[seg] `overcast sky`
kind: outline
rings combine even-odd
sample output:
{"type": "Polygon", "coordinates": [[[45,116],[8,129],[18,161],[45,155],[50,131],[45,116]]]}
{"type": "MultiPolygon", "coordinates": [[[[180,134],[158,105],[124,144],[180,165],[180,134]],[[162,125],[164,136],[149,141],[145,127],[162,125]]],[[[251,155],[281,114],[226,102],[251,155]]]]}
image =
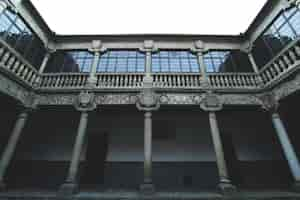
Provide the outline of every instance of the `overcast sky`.
{"type": "Polygon", "coordinates": [[[52,30],[58,34],[154,34],[205,34],[228,35],[237,35],[245,32],[267,0],[150,0],[73,0],[31,0],[52,30]]]}

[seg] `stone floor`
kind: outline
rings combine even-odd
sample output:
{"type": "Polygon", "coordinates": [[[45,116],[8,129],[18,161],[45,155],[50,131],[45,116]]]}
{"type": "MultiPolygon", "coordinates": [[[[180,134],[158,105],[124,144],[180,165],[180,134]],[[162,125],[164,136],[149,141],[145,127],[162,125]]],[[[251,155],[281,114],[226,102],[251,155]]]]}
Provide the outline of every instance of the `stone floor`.
{"type": "MultiPolygon", "coordinates": [[[[136,191],[109,190],[103,191],[94,191],[84,190],[73,196],[74,197],[66,198],[69,199],[105,200],[137,200],[141,199],[174,200],[219,200],[217,199],[251,200],[300,200],[300,193],[297,193],[289,191],[275,191],[270,190],[260,191],[239,191],[232,195],[222,195],[214,191],[204,191],[200,192],[192,191],[184,191],[180,192],[172,191],[161,191],[156,192],[153,196],[143,196],[136,191]]],[[[22,191],[9,191],[0,193],[0,200],[43,200],[62,199],[62,197],[58,197],[56,191],[32,191],[26,190],[22,191]]]]}

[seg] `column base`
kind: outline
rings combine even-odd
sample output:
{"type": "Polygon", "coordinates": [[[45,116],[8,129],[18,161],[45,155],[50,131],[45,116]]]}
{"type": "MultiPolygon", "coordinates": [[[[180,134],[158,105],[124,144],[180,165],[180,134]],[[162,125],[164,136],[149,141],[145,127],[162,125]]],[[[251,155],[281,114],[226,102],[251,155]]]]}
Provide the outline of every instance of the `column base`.
{"type": "Polygon", "coordinates": [[[63,196],[69,196],[74,194],[78,192],[78,184],[76,183],[63,183],[65,184],[61,185],[59,191],[58,190],[58,195],[63,196]]]}
{"type": "Polygon", "coordinates": [[[221,193],[225,195],[230,195],[235,193],[236,191],[237,190],[235,186],[230,183],[232,182],[221,182],[218,184],[218,188],[221,193]]]}
{"type": "Polygon", "coordinates": [[[6,190],[6,184],[2,181],[0,181],[0,192],[2,192],[6,190]]]}
{"type": "Polygon", "coordinates": [[[295,192],[300,193],[300,181],[299,183],[298,181],[294,183],[292,187],[292,190],[295,192]]]}
{"type": "Polygon", "coordinates": [[[143,195],[153,195],[155,192],[155,187],[153,183],[144,183],[140,185],[140,193],[143,195]]]}

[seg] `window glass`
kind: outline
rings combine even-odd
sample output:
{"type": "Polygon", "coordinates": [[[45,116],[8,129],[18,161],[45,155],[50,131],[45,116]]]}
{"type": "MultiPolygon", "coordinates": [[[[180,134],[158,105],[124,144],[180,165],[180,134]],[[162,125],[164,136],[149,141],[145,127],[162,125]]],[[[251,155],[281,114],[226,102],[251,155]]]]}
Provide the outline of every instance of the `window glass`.
{"type": "Polygon", "coordinates": [[[197,56],[193,55],[191,52],[187,51],[162,50],[157,53],[152,54],[152,72],[181,72],[186,73],[195,72],[195,73],[200,71],[199,66],[197,58],[197,56]]]}
{"type": "Polygon", "coordinates": [[[97,66],[97,72],[124,72],[122,73],[131,72],[144,72],[145,64],[145,55],[135,50],[109,50],[100,56],[100,58],[99,62],[97,66]]]}

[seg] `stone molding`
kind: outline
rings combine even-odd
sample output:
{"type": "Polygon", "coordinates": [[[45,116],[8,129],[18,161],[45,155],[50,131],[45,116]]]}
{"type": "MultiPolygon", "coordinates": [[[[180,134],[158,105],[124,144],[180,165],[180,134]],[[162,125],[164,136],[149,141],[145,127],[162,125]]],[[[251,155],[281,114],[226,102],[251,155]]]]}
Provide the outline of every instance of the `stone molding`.
{"type": "Polygon", "coordinates": [[[95,110],[97,107],[97,105],[95,101],[95,97],[94,93],[87,91],[83,91],[75,98],[74,107],[79,111],[83,111],[85,112],[95,110]]]}
{"type": "Polygon", "coordinates": [[[205,111],[213,111],[213,112],[222,110],[223,108],[223,104],[221,100],[218,95],[211,92],[209,92],[205,94],[203,99],[202,100],[200,104],[200,108],[204,110],[205,111]]]}
{"type": "Polygon", "coordinates": [[[160,107],[160,96],[156,93],[155,92],[152,88],[144,88],[141,93],[137,95],[136,104],[138,110],[145,111],[154,111],[159,109],[160,107]]]}
{"type": "Polygon", "coordinates": [[[276,99],[275,94],[272,92],[268,92],[261,95],[258,95],[258,99],[260,100],[261,105],[264,110],[274,113],[278,110],[279,104],[279,103],[276,99]]]}

